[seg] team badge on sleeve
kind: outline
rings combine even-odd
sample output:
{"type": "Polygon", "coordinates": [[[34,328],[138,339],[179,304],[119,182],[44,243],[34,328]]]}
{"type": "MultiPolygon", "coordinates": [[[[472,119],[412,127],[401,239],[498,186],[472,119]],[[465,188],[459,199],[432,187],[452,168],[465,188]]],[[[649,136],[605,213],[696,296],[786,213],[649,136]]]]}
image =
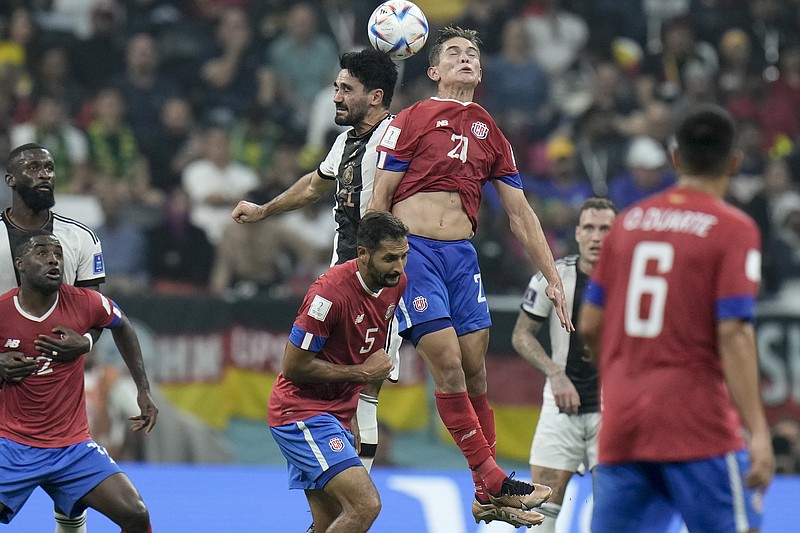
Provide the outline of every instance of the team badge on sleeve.
{"type": "Polygon", "coordinates": [[[385,320],[388,320],[393,314],[396,307],[396,305],[394,304],[390,304],[387,309],[387,310],[385,314],[385,320]]]}
{"type": "Polygon", "coordinates": [[[319,295],[315,295],[307,313],[311,317],[317,320],[324,322],[331,307],[332,302],[319,295]]]}
{"type": "Polygon", "coordinates": [[[487,136],[489,131],[489,127],[485,124],[479,121],[477,121],[472,124],[471,130],[475,137],[479,139],[485,139],[487,136]]]}
{"type": "Polygon", "coordinates": [[[423,296],[418,296],[413,299],[412,304],[415,311],[420,312],[424,312],[428,308],[428,304],[427,299],[423,296]]]}

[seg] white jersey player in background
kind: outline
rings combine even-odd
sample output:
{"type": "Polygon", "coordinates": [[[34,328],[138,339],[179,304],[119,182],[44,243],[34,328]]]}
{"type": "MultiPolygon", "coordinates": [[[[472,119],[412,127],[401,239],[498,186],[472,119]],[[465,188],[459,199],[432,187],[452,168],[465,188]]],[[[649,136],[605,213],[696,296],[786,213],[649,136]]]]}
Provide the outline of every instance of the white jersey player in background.
{"type": "MultiPolygon", "coordinates": [[[[539,533],[555,533],[556,519],[563,503],[566,487],[573,474],[585,468],[592,469],[597,463],[597,440],[600,421],[599,391],[596,367],[587,360],[583,341],[577,332],[568,332],[560,326],[552,303],[544,294],[548,281],[539,273],[532,277],[526,290],[512,336],[512,344],[519,354],[547,377],[543,393],[543,403],[531,448],[530,460],[532,481],[550,486],[553,492],[549,500],[538,509],[546,518],[539,529],[539,533]],[[551,353],[547,353],[536,337],[548,319],[551,353]]],[[[580,320],[578,312],[588,277],[598,260],[602,244],[615,218],[617,210],[611,202],[604,198],[589,198],[581,207],[575,234],[579,252],[556,261],[556,267],[562,279],[568,307],[576,327],[580,320]]]]}

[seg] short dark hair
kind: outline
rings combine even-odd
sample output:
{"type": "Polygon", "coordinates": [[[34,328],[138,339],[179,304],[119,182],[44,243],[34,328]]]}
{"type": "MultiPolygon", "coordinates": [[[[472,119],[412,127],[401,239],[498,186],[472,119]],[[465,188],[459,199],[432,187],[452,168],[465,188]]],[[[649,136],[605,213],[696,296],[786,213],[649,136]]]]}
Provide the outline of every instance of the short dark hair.
{"type": "Polygon", "coordinates": [[[10,164],[18,157],[25,152],[32,150],[43,150],[47,151],[47,148],[39,144],[35,143],[26,143],[15,148],[11,150],[8,156],[7,162],[10,164]]]}
{"type": "Polygon", "coordinates": [[[370,48],[366,48],[357,52],[348,52],[340,55],[340,67],[348,71],[369,91],[376,89],[383,89],[382,105],[386,110],[390,107],[398,77],[397,66],[386,53],[370,48]]]}
{"type": "Polygon", "coordinates": [[[33,239],[38,236],[51,236],[55,238],[55,235],[47,229],[39,228],[22,234],[15,240],[14,245],[15,256],[14,259],[22,257],[28,253],[33,245],[33,239]]]}
{"type": "Polygon", "coordinates": [[[677,151],[680,158],[680,164],[683,172],[704,176],[714,176],[724,174],[734,149],[736,130],[735,123],[731,115],[719,105],[706,104],[693,107],[679,125],[676,133],[677,151]]]}
{"type": "Polygon", "coordinates": [[[482,42],[478,36],[477,30],[466,29],[453,25],[449,25],[440,29],[433,46],[428,55],[429,65],[434,66],[438,64],[443,45],[447,40],[458,37],[464,38],[471,42],[475,47],[479,49],[482,42]]]}
{"type": "Polygon", "coordinates": [[[357,231],[357,245],[365,248],[370,252],[376,251],[384,240],[399,241],[408,235],[409,231],[408,227],[398,218],[387,212],[370,212],[362,218],[357,231]]]}
{"type": "Polygon", "coordinates": [[[590,209],[605,210],[611,210],[617,215],[618,210],[614,203],[608,197],[590,197],[582,204],[579,210],[579,217],[585,211],[590,209]]]}

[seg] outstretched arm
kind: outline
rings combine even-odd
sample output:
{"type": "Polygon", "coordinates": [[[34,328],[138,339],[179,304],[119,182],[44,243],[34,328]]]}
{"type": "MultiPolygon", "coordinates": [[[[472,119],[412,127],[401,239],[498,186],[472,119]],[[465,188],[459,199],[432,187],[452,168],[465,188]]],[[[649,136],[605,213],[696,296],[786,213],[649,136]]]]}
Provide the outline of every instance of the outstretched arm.
{"type": "Polygon", "coordinates": [[[527,201],[522,190],[506,184],[498,180],[493,180],[494,185],[509,219],[512,232],[525,249],[547,281],[546,295],[554,304],[556,313],[561,324],[569,333],[575,330],[569,316],[561,278],[556,268],[552,253],[547,242],[538,218],[527,201]]]}
{"type": "Polygon", "coordinates": [[[135,431],[144,429],[145,433],[149,433],[156,423],[158,410],[151,397],[149,382],[145,370],[140,345],[135,330],[127,317],[123,315],[120,324],[111,331],[116,345],[133,379],[138,391],[137,398],[141,413],[128,419],[138,422],[131,428],[135,431]]]}
{"type": "Polygon", "coordinates": [[[519,355],[550,379],[552,392],[556,403],[560,411],[569,414],[577,414],[580,406],[580,397],[574,385],[565,373],[565,369],[553,361],[536,337],[542,326],[543,322],[532,319],[525,311],[520,310],[512,335],[512,345],[519,355]]]}
{"type": "Polygon", "coordinates": [[[299,382],[315,382],[319,383],[334,382],[367,382],[386,379],[389,375],[393,367],[391,360],[386,352],[382,348],[370,355],[363,364],[347,365],[334,364],[316,357],[316,352],[301,349],[289,341],[286,346],[282,366],[283,375],[287,380],[299,382]]]}
{"type": "Polygon", "coordinates": [[[717,327],[717,340],[721,357],[723,371],[728,388],[740,415],[743,424],[750,434],[749,450],[750,456],[750,469],[746,475],[747,485],[752,488],[766,489],[774,475],[774,460],[769,429],[766,419],[759,390],[758,362],[754,328],[751,323],[736,319],[720,320],[717,327]]]}
{"type": "Polygon", "coordinates": [[[249,223],[256,222],[273,215],[301,208],[316,201],[335,186],[335,180],[324,180],[316,170],[303,176],[288,189],[272,200],[262,205],[246,201],[240,201],[231,214],[232,218],[238,223],[249,223]]]}

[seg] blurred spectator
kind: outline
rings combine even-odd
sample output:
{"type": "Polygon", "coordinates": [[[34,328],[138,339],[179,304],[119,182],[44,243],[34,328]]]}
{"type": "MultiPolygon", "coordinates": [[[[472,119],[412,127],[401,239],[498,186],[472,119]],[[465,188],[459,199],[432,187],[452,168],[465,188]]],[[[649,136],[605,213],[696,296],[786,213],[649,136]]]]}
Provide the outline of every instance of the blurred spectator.
{"type": "Polygon", "coordinates": [[[545,231],[555,241],[551,243],[559,255],[566,252],[570,238],[570,228],[574,228],[574,222],[577,218],[581,204],[593,194],[591,182],[581,173],[577,158],[576,147],[568,137],[555,137],[547,143],[545,153],[550,169],[548,175],[528,181],[525,185],[526,192],[531,193],[536,197],[538,216],[545,231]]]}
{"type": "Polygon", "coordinates": [[[149,205],[159,204],[162,199],[160,195],[150,187],[146,162],[139,149],[137,141],[131,127],[125,120],[125,105],[122,95],[118,89],[110,87],[99,91],[93,102],[93,118],[87,127],[87,133],[90,150],[90,165],[92,174],[90,187],[94,188],[100,185],[112,187],[122,199],[149,205]]]}
{"type": "Polygon", "coordinates": [[[252,106],[255,100],[256,82],[256,71],[258,67],[258,58],[253,43],[253,35],[246,13],[243,8],[231,7],[222,10],[216,23],[213,42],[201,61],[197,86],[196,102],[203,108],[204,119],[229,122],[252,106]]]}
{"type": "Polygon", "coordinates": [[[718,71],[718,60],[715,48],[708,43],[697,39],[692,19],[683,15],[666,21],[661,28],[662,47],[659,52],[646,55],[643,66],[641,84],[645,88],[641,90],[647,101],[654,98],[673,101],[679,98],[685,89],[687,76],[699,73],[714,77],[718,71]]]}
{"type": "Polygon", "coordinates": [[[159,128],[148,156],[148,163],[151,179],[151,186],[159,190],[163,193],[170,193],[173,189],[181,186],[181,176],[185,166],[200,156],[201,146],[199,135],[195,133],[193,112],[188,100],[181,97],[172,97],[166,101],[161,111],[159,128]]]}
{"type": "Polygon", "coordinates": [[[145,253],[145,237],[142,229],[131,221],[127,211],[128,205],[123,197],[112,187],[105,186],[94,189],[103,213],[104,222],[95,228],[95,232],[103,244],[106,278],[103,290],[111,293],[120,292],[132,292],[144,288],[147,275],[145,253]]]}
{"type": "Polygon", "coordinates": [[[32,89],[32,98],[44,94],[56,96],[64,103],[68,116],[73,117],[77,116],[84,102],[86,94],[85,90],[76,80],[71,69],[70,58],[65,48],[60,46],[53,46],[45,49],[37,63],[36,75],[32,89]]]}
{"type": "Polygon", "coordinates": [[[761,83],[761,73],[755,65],[750,39],[746,32],[738,28],[734,28],[725,32],[720,40],[718,47],[720,66],[720,71],[718,79],[718,85],[722,104],[727,104],[729,101],[754,92],[761,83]]]}
{"type": "Polygon", "coordinates": [[[74,192],[83,192],[88,184],[88,160],[89,152],[88,143],[84,133],[70,123],[65,111],[64,104],[59,98],[45,94],[38,97],[34,104],[34,113],[31,121],[14,126],[10,132],[10,144],[15,147],[30,142],[37,143],[47,148],[52,155],[58,172],[58,178],[55,183],[57,193],[74,192]]]}
{"type": "MultiPolygon", "coordinates": [[[[210,283],[211,292],[219,296],[238,297],[251,297],[265,293],[274,296],[285,296],[291,292],[290,282],[296,277],[307,283],[322,272],[312,273],[313,266],[319,264],[320,256],[319,251],[301,235],[293,225],[282,216],[273,222],[266,229],[252,224],[239,224],[231,220],[225,225],[217,250],[210,283]]],[[[326,236],[324,256],[329,257],[331,236],[326,236]]],[[[249,200],[261,203],[258,199],[248,195],[249,200]]],[[[326,220],[331,220],[330,213],[325,213],[326,220]]]]}
{"type": "Polygon", "coordinates": [[[259,177],[253,169],[232,160],[231,156],[229,132],[224,128],[214,126],[207,128],[203,136],[201,158],[187,165],[182,174],[182,185],[191,198],[191,221],[202,229],[213,244],[218,243],[224,228],[231,220],[231,212],[241,198],[259,185],[259,177]]]}
{"type": "Polygon", "coordinates": [[[337,71],[339,50],[331,37],[318,31],[317,11],[308,3],[303,2],[295,5],[289,11],[284,30],[267,48],[267,61],[282,81],[286,84],[293,98],[296,111],[306,120],[308,114],[308,110],[318,92],[332,82],[337,71]]]}
{"type": "Polygon", "coordinates": [[[747,18],[744,28],[749,34],[754,50],[754,57],[757,67],[763,72],[763,80],[774,81],[778,74],[776,67],[783,47],[797,35],[796,16],[792,17],[790,2],[784,2],[780,0],[747,0],[747,18]]]}
{"type": "Polygon", "coordinates": [[[41,27],[49,32],[66,34],[81,39],[85,38],[91,33],[91,16],[95,7],[102,5],[113,8],[114,0],[50,0],[46,2],[32,2],[39,8],[36,12],[36,18],[41,27]]]}
{"type": "Polygon", "coordinates": [[[761,119],[763,127],[763,148],[777,150],[774,156],[782,156],[787,154],[792,145],[800,136],[800,45],[794,44],[783,49],[779,61],[779,74],[777,78],[766,86],[766,97],[761,110],[761,119]]]}
{"type": "Polygon", "coordinates": [[[623,171],[625,152],[627,145],[627,140],[617,131],[614,110],[604,109],[597,105],[592,105],[580,118],[576,124],[574,137],[579,165],[578,172],[589,179],[595,194],[599,196],[605,196],[607,192],[608,182],[623,171]]]}
{"type": "Polygon", "coordinates": [[[122,92],[128,109],[128,120],[138,143],[143,153],[150,153],[152,142],[156,138],[161,110],[165,102],[170,98],[178,94],[178,83],[170,74],[159,71],[159,51],[155,39],[146,33],[138,33],[129,38],[125,58],[125,70],[122,76],[115,78],[114,83],[122,92]]]}
{"type": "Polygon", "coordinates": [[[627,171],[613,180],[609,187],[608,196],[620,211],[635,202],[674,185],[676,181],[676,176],[667,163],[667,154],[661,144],[649,137],[640,136],[633,139],[628,150],[626,160],[627,171]]]}
{"type": "Polygon", "coordinates": [[[731,179],[728,192],[731,200],[740,205],[750,202],[753,198],[764,186],[763,176],[768,162],[767,154],[761,149],[762,143],[762,128],[757,120],[744,118],[738,121],[738,129],[736,143],[736,147],[741,158],[741,163],[739,169],[739,174],[731,179]]]}
{"type": "Polygon", "coordinates": [[[21,6],[12,11],[3,34],[3,38],[0,42],[0,68],[14,73],[13,79],[14,83],[9,88],[14,96],[18,98],[27,97],[30,93],[33,83],[31,75],[30,62],[35,53],[35,41],[37,33],[37,29],[29,11],[21,6]]]}
{"type": "Polygon", "coordinates": [[[773,227],[772,237],[765,244],[765,250],[769,259],[765,273],[769,281],[765,289],[779,292],[789,281],[800,280],[800,195],[795,191],[790,191],[782,194],[773,201],[771,215],[773,227]]]}
{"type": "Polygon", "coordinates": [[[89,35],[72,44],[70,56],[74,74],[79,83],[88,91],[95,91],[109,83],[113,78],[121,74],[124,64],[124,50],[125,36],[119,31],[117,15],[111,5],[103,2],[94,7],[91,13],[91,29],[89,35]]]}
{"type": "Polygon", "coordinates": [[[555,111],[550,103],[548,72],[534,59],[530,37],[521,19],[509,19],[503,29],[503,44],[500,53],[488,57],[483,63],[484,79],[480,100],[502,129],[512,145],[524,145],[535,139],[544,138],[553,126],[555,111]]]}
{"type": "Polygon", "coordinates": [[[207,290],[208,283],[215,252],[204,231],[193,224],[190,219],[190,199],[183,189],[175,189],[164,204],[161,223],[146,232],[147,268],[151,286],[158,292],[191,294],[207,290]]]}
{"type": "Polygon", "coordinates": [[[515,0],[466,0],[466,5],[461,16],[456,22],[459,27],[477,30],[482,42],[481,49],[483,54],[488,56],[500,52],[503,40],[502,35],[497,29],[503,27],[506,22],[516,17],[508,17],[513,11],[515,0]]]}
{"type": "MultiPolygon", "coordinates": [[[[786,159],[772,159],[767,161],[763,171],[763,176],[759,176],[758,182],[760,186],[747,202],[740,202],[741,208],[752,217],[760,228],[763,243],[773,239],[775,226],[773,213],[778,199],[793,190],[791,177],[786,159]]],[[[734,202],[739,201],[734,197],[734,202]]]]}
{"type": "Polygon", "coordinates": [[[364,30],[367,26],[368,20],[375,6],[366,2],[354,2],[350,0],[323,0],[321,6],[323,14],[322,19],[327,26],[324,31],[333,36],[341,52],[357,50],[369,45],[368,33],[364,30]]]}
{"type": "Polygon", "coordinates": [[[532,37],[533,50],[535,58],[548,71],[551,76],[556,77],[564,73],[575,63],[587,42],[589,35],[589,27],[581,17],[567,10],[561,8],[562,0],[528,0],[522,11],[522,16],[525,24],[532,37]]]}
{"type": "Polygon", "coordinates": [[[282,128],[280,123],[272,120],[266,116],[266,112],[260,108],[254,107],[234,124],[231,130],[231,147],[233,159],[255,170],[260,174],[272,163],[276,146],[281,138],[282,128]]]}

